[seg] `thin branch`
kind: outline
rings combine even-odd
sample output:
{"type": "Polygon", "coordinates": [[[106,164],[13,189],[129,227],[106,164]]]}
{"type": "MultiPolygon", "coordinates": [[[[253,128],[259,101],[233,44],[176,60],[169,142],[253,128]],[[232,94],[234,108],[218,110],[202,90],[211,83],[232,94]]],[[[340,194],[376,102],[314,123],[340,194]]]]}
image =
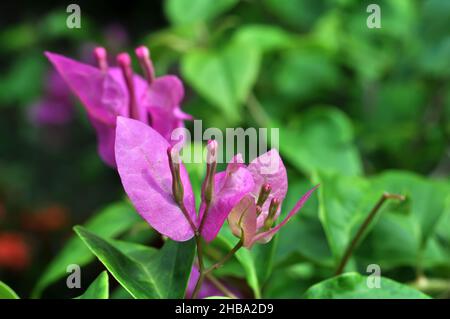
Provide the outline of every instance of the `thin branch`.
{"type": "Polygon", "coordinates": [[[196,299],[199,292],[203,283],[205,275],[204,271],[203,254],[203,250],[201,240],[201,236],[196,231],[195,240],[196,240],[197,252],[199,268],[199,277],[197,281],[196,285],[192,294],[192,299],[196,299]]]}
{"type": "Polygon", "coordinates": [[[226,296],[233,299],[238,299],[238,297],[232,292],[216,278],[210,273],[206,273],[208,274],[205,274],[206,278],[217,288],[226,296]]]}
{"type": "Polygon", "coordinates": [[[338,266],[335,274],[338,275],[342,273],[350,258],[354,250],[365,231],[379,210],[386,200],[391,199],[396,199],[401,201],[406,200],[404,196],[396,194],[384,193],[372,209],[358,230],[358,231],[352,240],[347,247],[343,257],[340,262],[339,266],[338,266]]]}
{"type": "Polygon", "coordinates": [[[228,253],[228,254],[224,256],[221,260],[214,264],[212,266],[205,270],[205,274],[207,274],[213,271],[214,270],[219,268],[227,261],[241,248],[243,244],[242,240],[240,240],[228,253]]]}
{"type": "Polygon", "coordinates": [[[249,111],[249,112],[258,126],[263,127],[267,127],[270,121],[270,118],[256,97],[253,93],[250,93],[248,97],[246,105],[249,111]]]}

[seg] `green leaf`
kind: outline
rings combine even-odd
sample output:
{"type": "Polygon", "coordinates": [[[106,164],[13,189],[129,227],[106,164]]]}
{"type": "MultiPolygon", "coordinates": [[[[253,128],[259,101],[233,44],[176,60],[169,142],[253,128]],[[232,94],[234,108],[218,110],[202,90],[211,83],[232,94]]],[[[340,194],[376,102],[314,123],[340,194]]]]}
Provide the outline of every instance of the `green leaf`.
{"type": "Polygon", "coordinates": [[[288,224],[284,226],[282,231],[279,232],[279,242],[276,257],[276,264],[283,263],[290,263],[291,258],[310,261],[318,265],[332,267],[334,263],[323,228],[317,217],[315,218],[300,213],[299,216],[295,216],[290,220],[288,224]]]}
{"type": "Polygon", "coordinates": [[[7,105],[15,103],[26,106],[40,95],[42,85],[41,81],[29,81],[30,78],[35,77],[42,77],[45,69],[45,62],[41,52],[28,51],[26,55],[21,55],[9,63],[10,67],[7,73],[6,69],[0,77],[0,108],[7,105]]]}
{"type": "Polygon", "coordinates": [[[128,242],[120,240],[115,240],[104,238],[102,238],[106,241],[124,254],[131,258],[145,265],[146,264],[151,262],[154,257],[154,254],[158,252],[158,250],[152,247],[149,247],[144,245],[131,242],[128,242]]]}
{"type": "Polygon", "coordinates": [[[0,299],[20,299],[20,298],[14,291],[14,290],[7,285],[1,281],[0,282],[0,299]]]}
{"type": "Polygon", "coordinates": [[[321,52],[312,52],[308,50],[297,50],[287,50],[278,61],[274,69],[273,84],[278,92],[287,97],[299,101],[303,101],[317,97],[332,91],[338,90],[343,83],[341,74],[339,69],[334,61],[326,55],[321,52]]]}
{"type": "Polygon", "coordinates": [[[187,1],[183,0],[165,0],[165,12],[171,23],[176,24],[187,24],[201,22],[205,22],[212,19],[228,10],[238,3],[238,0],[191,0],[187,1]]]}
{"type": "MultiPolygon", "coordinates": [[[[245,272],[245,278],[248,284],[253,291],[255,298],[261,298],[261,281],[258,275],[257,261],[251,251],[246,248],[241,248],[236,252],[235,256],[241,265],[245,272]]],[[[224,227],[219,233],[217,239],[221,242],[230,250],[236,245],[237,239],[231,232],[228,228],[224,227]]],[[[265,261],[265,263],[271,263],[271,261],[265,261]]],[[[266,275],[262,273],[263,277],[266,275]]]]}
{"type": "Polygon", "coordinates": [[[363,276],[357,273],[347,273],[336,277],[325,280],[309,288],[305,294],[305,298],[310,299],[428,299],[429,297],[421,292],[387,278],[381,277],[380,280],[380,288],[369,288],[369,280],[372,284],[370,277],[363,276]]]}
{"type": "Polygon", "coordinates": [[[384,270],[402,266],[430,267],[436,265],[448,264],[448,240],[441,234],[448,234],[448,228],[446,222],[446,215],[450,198],[448,186],[444,183],[425,178],[408,172],[398,171],[388,171],[371,179],[371,190],[382,192],[384,191],[406,195],[407,201],[395,209],[389,209],[381,215],[380,219],[357,251],[357,256],[362,263],[375,260],[384,270]]]}
{"type": "Polygon", "coordinates": [[[279,1],[275,0],[264,0],[260,1],[260,5],[264,6],[266,10],[275,16],[285,24],[301,29],[309,28],[314,25],[315,21],[319,18],[326,8],[326,1],[302,0],[279,1]]]}
{"type": "Polygon", "coordinates": [[[271,127],[278,127],[280,135],[280,150],[283,156],[293,165],[302,172],[307,174],[311,174],[316,171],[331,172],[338,172],[344,175],[354,176],[362,174],[362,165],[360,156],[357,149],[353,143],[353,131],[351,122],[344,113],[337,109],[329,107],[318,107],[304,113],[297,123],[293,123],[289,126],[282,125],[281,123],[273,123],[271,127]]]}
{"type": "Polygon", "coordinates": [[[269,25],[259,24],[261,25],[256,24],[254,25],[246,25],[242,26],[234,33],[232,41],[236,43],[245,44],[251,47],[258,48],[262,52],[266,52],[275,50],[284,49],[292,47],[293,43],[294,36],[290,34],[283,29],[275,26],[269,25]]]}
{"type": "Polygon", "coordinates": [[[77,298],[75,299],[108,299],[109,297],[109,288],[108,275],[106,271],[103,271],[91,284],[83,294],[77,298]]]}
{"type": "Polygon", "coordinates": [[[387,270],[391,269],[395,267],[417,265],[420,251],[420,227],[409,214],[401,214],[385,212],[379,219],[379,220],[367,237],[361,244],[359,248],[355,252],[355,256],[361,265],[367,265],[375,261],[382,269],[387,270]]]}
{"type": "MultiPolygon", "coordinates": [[[[292,217],[288,224],[283,227],[283,230],[278,233],[279,241],[275,257],[277,268],[281,263],[283,265],[307,260],[317,265],[326,266],[330,267],[333,263],[332,255],[328,245],[324,230],[318,216],[319,208],[317,190],[314,195],[306,202],[300,213],[292,217]]],[[[295,172],[288,172],[289,178],[288,192],[283,202],[283,207],[282,212],[288,212],[298,201],[301,195],[306,193],[311,187],[311,181],[296,178],[295,172]]]]}
{"type": "Polygon", "coordinates": [[[335,258],[336,263],[340,260],[347,246],[362,223],[378,200],[382,193],[376,194],[370,192],[370,182],[364,178],[321,174],[320,177],[320,186],[318,190],[319,198],[319,217],[324,229],[332,252],[335,258]]]}
{"type": "Polygon", "coordinates": [[[258,49],[244,44],[231,43],[220,51],[201,50],[199,49],[191,51],[183,57],[182,64],[182,72],[185,79],[194,87],[196,91],[213,105],[223,112],[229,119],[238,120],[239,108],[245,102],[250,91],[257,78],[260,65],[260,53],[258,49]]]}
{"type": "MultiPolygon", "coordinates": [[[[60,279],[67,274],[66,270],[68,265],[75,264],[82,266],[87,264],[93,260],[94,256],[78,237],[73,237],[67,243],[63,249],[55,259],[50,264],[44,272],[36,285],[32,294],[34,298],[38,297],[46,287],[60,279]]],[[[85,224],[85,228],[103,237],[115,237],[122,233],[141,220],[142,220],[133,207],[127,202],[120,202],[111,205],[102,210],[99,214],[95,215],[85,224]]]]}
{"type": "Polygon", "coordinates": [[[183,298],[184,296],[193,261],[195,250],[195,245],[193,240],[182,243],[177,243],[169,240],[160,251],[154,254],[150,262],[143,264],[133,258],[126,255],[105,240],[80,226],[76,226],[75,230],[78,235],[89,248],[105,266],[120,284],[135,298],[183,298]]]}
{"type": "Polygon", "coordinates": [[[434,181],[409,172],[395,171],[388,171],[375,178],[373,182],[375,188],[383,189],[388,192],[402,194],[408,197],[410,201],[410,205],[411,213],[421,229],[421,241],[424,246],[426,241],[434,232],[439,220],[445,211],[447,202],[450,198],[450,188],[443,182],[434,181]]]}

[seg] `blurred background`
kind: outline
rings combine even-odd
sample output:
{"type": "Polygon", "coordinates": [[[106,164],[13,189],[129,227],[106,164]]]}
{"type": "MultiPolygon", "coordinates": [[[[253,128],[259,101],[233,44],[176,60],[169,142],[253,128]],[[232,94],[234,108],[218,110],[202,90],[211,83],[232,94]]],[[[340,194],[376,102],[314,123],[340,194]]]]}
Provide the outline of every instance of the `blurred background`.
{"type": "MultiPolygon", "coordinates": [[[[81,9],[81,28],[69,29],[66,24],[68,1],[13,1],[0,3],[0,279],[9,283],[21,296],[29,296],[40,275],[72,234],[71,226],[81,223],[110,203],[124,199],[124,193],[116,172],[102,163],[96,151],[96,138],[85,112],[43,55],[47,49],[93,65],[92,48],[101,44],[113,55],[123,51],[131,53],[137,45],[145,44],[150,48],[157,75],[169,73],[179,75],[187,89],[182,109],[203,121],[203,127],[276,127],[280,129],[280,151],[289,170],[288,208],[316,179],[324,185],[323,202],[317,199],[307,206],[303,217],[292,222],[280,236],[273,274],[265,286],[265,297],[298,297],[311,283],[328,276],[340,251],[338,234],[331,228],[336,225],[349,236],[356,219],[348,211],[360,210],[363,215],[369,211],[358,202],[369,192],[377,199],[381,191],[396,191],[410,195],[410,201],[387,210],[359,249],[352,267],[360,269],[369,262],[381,263],[384,274],[403,282],[418,284],[415,279],[426,277],[435,280],[427,292],[438,297],[448,297],[450,273],[450,173],[450,0],[393,0],[389,1],[329,0],[182,0],[148,1],[126,2],[76,1],[81,9]],[[381,28],[368,29],[366,22],[370,2],[381,7],[381,28]]],[[[47,290],[43,297],[71,297],[63,282],[47,290]]],[[[239,274],[231,267],[222,274],[239,280],[239,274]]]]}

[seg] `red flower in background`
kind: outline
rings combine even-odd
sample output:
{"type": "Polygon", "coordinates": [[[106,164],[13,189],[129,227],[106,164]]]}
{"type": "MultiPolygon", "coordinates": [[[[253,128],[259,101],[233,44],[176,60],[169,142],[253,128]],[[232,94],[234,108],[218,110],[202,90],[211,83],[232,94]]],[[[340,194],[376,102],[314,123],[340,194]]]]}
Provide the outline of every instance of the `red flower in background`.
{"type": "Polygon", "coordinates": [[[0,233],[0,268],[10,269],[11,270],[20,271],[24,269],[29,265],[30,261],[30,249],[23,236],[19,234],[10,232],[0,233]]]}
{"type": "Polygon", "coordinates": [[[57,204],[55,204],[50,206],[43,208],[35,212],[27,214],[22,217],[22,222],[23,228],[33,231],[42,232],[50,232],[59,230],[63,228],[69,224],[69,216],[68,212],[66,208],[57,204]]]}

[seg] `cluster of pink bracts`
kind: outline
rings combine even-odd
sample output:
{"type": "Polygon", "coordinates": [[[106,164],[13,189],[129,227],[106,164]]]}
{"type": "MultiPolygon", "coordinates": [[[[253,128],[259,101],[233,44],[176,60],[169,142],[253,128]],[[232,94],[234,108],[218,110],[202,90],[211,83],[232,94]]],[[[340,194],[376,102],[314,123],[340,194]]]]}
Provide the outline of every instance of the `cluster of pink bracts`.
{"type": "Polygon", "coordinates": [[[140,215],[157,231],[175,241],[186,241],[198,233],[208,242],[214,239],[227,218],[233,233],[242,240],[243,246],[250,248],[255,242],[266,243],[300,209],[315,189],[314,187],[302,197],[283,221],[273,228],[273,226],[280,213],[282,202],[287,192],[287,173],[278,152],[274,149],[253,160],[248,166],[244,164],[239,154],[232,159],[224,172],[216,172],[217,141],[208,141],[207,173],[202,187],[202,202],[197,215],[194,195],[186,169],[179,159],[178,149],[171,147],[169,139],[173,129],[183,126],[183,121],[192,118],[181,111],[180,104],[184,94],[183,86],[178,77],[170,75],[156,77],[147,47],[138,47],[135,52],[144,71],[145,79],[133,73],[130,56],[124,52],[117,56],[118,67],[108,67],[106,49],[96,48],[94,52],[99,67],[93,67],[53,53],[45,53],[49,59],[82,103],[97,133],[99,154],[106,163],[117,168],[125,190],[140,215]],[[267,168],[277,162],[277,170],[267,168]]]}

